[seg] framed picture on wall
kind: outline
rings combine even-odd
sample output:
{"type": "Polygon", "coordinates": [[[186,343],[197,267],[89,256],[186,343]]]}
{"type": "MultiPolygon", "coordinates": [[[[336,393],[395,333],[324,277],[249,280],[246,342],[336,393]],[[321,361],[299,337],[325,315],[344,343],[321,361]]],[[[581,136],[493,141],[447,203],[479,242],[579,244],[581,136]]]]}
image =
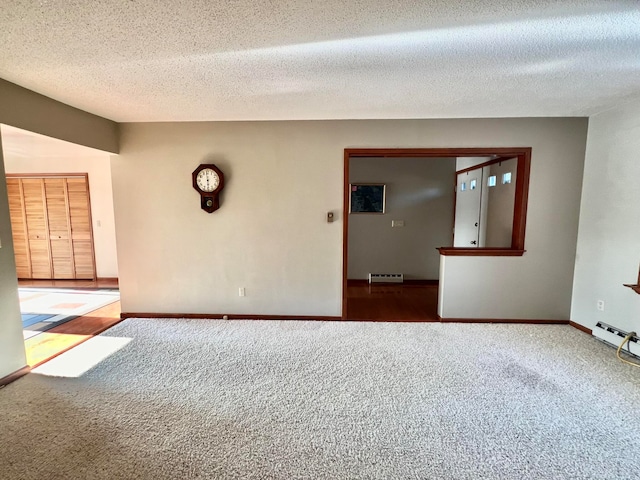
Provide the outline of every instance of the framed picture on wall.
{"type": "Polygon", "coordinates": [[[350,184],[350,202],[349,213],[354,214],[360,213],[381,214],[385,214],[385,196],[386,184],[350,184]]]}

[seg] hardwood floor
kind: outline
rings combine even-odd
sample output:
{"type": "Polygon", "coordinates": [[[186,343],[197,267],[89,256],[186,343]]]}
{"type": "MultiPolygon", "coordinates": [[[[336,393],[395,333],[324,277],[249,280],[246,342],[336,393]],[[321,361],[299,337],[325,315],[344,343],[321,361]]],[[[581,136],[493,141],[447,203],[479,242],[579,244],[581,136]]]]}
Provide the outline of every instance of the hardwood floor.
{"type": "MultiPolygon", "coordinates": [[[[25,340],[25,345],[28,365],[33,368],[61,354],[108,329],[121,321],[120,315],[121,311],[120,302],[115,302],[70,321],[57,326],[47,331],[25,340]]],[[[48,287],[63,288],[117,288],[118,284],[116,279],[107,279],[103,281],[53,281],[49,280],[19,281],[19,287],[35,287],[44,288],[48,287]]]]}
{"type": "Polygon", "coordinates": [[[390,284],[369,284],[365,281],[349,281],[347,285],[347,316],[349,320],[421,322],[438,321],[437,313],[438,285],[390,284]]]}

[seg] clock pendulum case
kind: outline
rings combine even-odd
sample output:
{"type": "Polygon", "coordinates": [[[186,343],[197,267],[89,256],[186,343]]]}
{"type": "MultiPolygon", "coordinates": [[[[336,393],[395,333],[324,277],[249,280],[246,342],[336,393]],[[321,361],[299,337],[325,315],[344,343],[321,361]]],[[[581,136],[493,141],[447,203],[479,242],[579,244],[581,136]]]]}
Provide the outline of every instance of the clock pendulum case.
{"type": "Polygon", "coordinates": [[[215,164],[200,164],[192,174],[193,184],[194,189],[201,195],[201,208],[210,214],[219,208],[219,194],[224,186],[224,177],[222,172],[215,164]]]}

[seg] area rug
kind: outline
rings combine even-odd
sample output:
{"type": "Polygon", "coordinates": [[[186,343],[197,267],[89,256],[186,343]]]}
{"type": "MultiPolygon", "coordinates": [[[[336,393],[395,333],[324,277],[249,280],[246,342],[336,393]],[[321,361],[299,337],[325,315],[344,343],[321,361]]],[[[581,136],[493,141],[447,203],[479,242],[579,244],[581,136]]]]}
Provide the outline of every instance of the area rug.
{"type": "Polygon", "coordinates": [[[119,291],[115,289],[88,290],[72,289],[23,288],[19,288],[20,305],[24,335],[25,339],[46,331],[56,326],[98,309],[119,300],[119,291]]]}
{"type": "Polygon", "coordinates": [[[640,371],[615,360],[615,350],[577,330],[565,325],[511,325],[375,323],[293,321],[234,321],[167,319],[129,319],[47,363],[0,391],[0,469],[3,479],[266,479],[639,479],[636,461],[640,456],[640,371]]]}

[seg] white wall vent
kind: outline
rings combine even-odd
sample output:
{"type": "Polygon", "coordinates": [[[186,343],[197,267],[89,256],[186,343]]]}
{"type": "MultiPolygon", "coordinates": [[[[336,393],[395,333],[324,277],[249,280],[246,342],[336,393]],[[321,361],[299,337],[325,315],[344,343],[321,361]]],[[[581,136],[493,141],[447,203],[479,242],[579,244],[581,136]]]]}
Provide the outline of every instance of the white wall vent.
{"type": "Polygon", "coordinates": [[[391,273],[369,273],[368,278],[370,283],[403,283],[404,278],[402,273],[389,274],[391,273]]]}

